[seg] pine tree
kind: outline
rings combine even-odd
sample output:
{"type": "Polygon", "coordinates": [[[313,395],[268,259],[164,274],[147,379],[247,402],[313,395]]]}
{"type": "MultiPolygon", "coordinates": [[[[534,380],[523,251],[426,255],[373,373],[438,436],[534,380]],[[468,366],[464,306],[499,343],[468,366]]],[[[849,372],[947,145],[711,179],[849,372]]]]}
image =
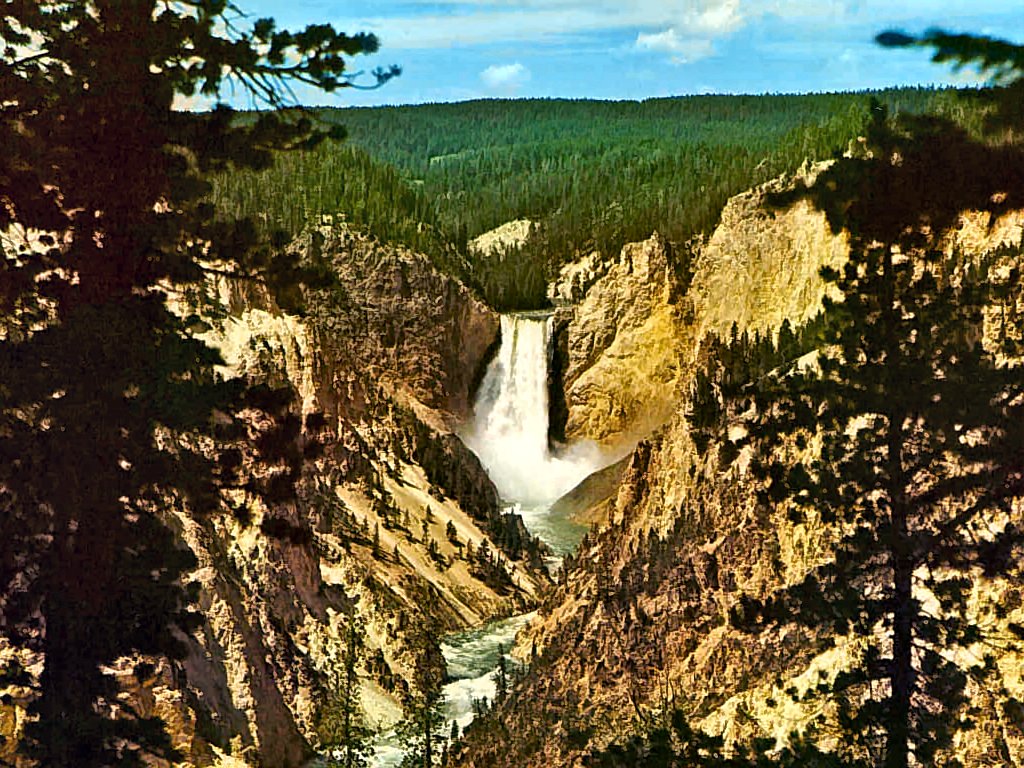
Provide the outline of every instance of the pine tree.
{"type": "Polygon", "coordinates": [[[496,704],[503,702],[507,696],[509,687],[509,682],[507,660],[503,646],[500,643],[497,650],[498,654],[497,660],[495,681],[496,687],[495,700],[496,704]]]}
{"type": "Polygon", "coordinates": [[[443,711],[444,698],[442,677],[439,673],[443,668],[443,659],[439,658],[439,650],[433,630],[426,630],[420,638],[421,651],[417,658],[414,673],[415,693],[411,695],[405,706],[405,718],[399,727],[399,736],[404,747],[403,768],[435,768],[440,758],[440,745],[444,740],[445,717],[443,711]]]}
{"type": "Polygon", "coordinates": [[[360,700],[358,668],[364,651],[361,628],[353,616],[347,624],[341,656],[333,673],[329,691],[321,705],[318,729],[321,740],[321,748],[328,755],[325,764],[331,768],[362,768],[369,764],[369,757],[372,751],[372,731],[366,726],[360,700]]]}
{"type": "Polygon", "coordinates": [[[400,736],[404,747],[403,768],[435,768],[438,764],[440,754],[440,745],[444,738],[443,728],[445,720],[442,709],[443,698],[439,686],[433,691],[421,691],[418,698],[410,702],[406,709],[406,717],[400,730],[400,736]]]}
{"type": "MultiPolygon", "coordinates": [[[[318,129],[302,111],[268,112],[242,123],[224,105],[202,113],[176,111],[175,98],[215,98],[228,80],[273,108],[287,104],[290,81],[330,91],[348,85],[344,57],[377,49],[375,37],[342,35],[322,24],[291,34],[262,18],[245,31],[242,15],[224,0],[82,0],[64,2],[7,2],[0,20],[3,64],[0,74],[0,230],[5,233],[0,271],[0,523],[0,604],[4,605],[3,642],[44,658],[20,749],[41,766],[136,765],[151,755],[177,759],[160,720],[136,715],[121,703],[111,664],[136,655],[179,658],[185,649],[172,628],[188,633],[195,624],[194,593],[181,584],[193,561],[170,527],[173,513],[202,516],[231,509],[219,491],[229,484],[278,500],[287,497],[294,478],[293,463],[260,485],[238,477],[239,449],[217,450],[246,432],[243,422],[224,423],[246,403],[242,384],[218,379],[219,355],[191,334],[197,317],[181,317],[168,308],[168,294],[200,295],[210,274],[227,273],[284,287],[280,301],[295,304],[298,281],[313,274],[254,237],[251,223],[218,221],[204,199],[210,170],[268,166],[276,149],[310,146],[340,131],[318,129]]],[[[288,465],[299,428],[293,419],[264,446],[275,461],[288,465]]]]}
{"type": "Polygon", "coordinates": [[[1024,387],[1018,371],[982,344],[983,309],[992,301],[992,287],[981,270],[960,255],[945,256],[938,240],[967,208],[991,209],[1021,176],[1024,159],[1014,148],[981,146],[945,121],[919,117],[894,124],[877,103],[862,155],[840,159],[801,194],[811,197],[850,238],[850,261],[840,269],[822,272],[842,297],[825,303],[828,323],[816,366],[786,372],[765,385],[757,399],[761,421],[753,430],[761,451],[765,501],[789,503],[797,521],[811,512],[841,532],[831,561],[811,572],[804,582],[763,601],[746,600],[733,619],[749,628],[793,620],[827,633],[867,638],[869,650],[853,669],[836,677],[830,695],[839,705],[851,751],[889,768],[931,764],[969,719],[960,717],[968,675],[981,675],[991,664],[968,668],[954,659],[983,636],[966,609],[974,577],[1019,573],[1021,533],[1008,515],[1010,500],[1024,492],[1021,414],[1024,387]],[[813,460],[793,462],[785,455],[821,441],[813,460]]]}

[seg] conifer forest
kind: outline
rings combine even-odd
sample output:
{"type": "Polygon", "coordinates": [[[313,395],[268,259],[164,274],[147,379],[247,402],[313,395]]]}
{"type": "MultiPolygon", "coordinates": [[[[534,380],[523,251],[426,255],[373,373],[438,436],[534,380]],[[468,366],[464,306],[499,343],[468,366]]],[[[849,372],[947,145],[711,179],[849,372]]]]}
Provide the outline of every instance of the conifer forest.
{"type": "Polygon", "coordinates": [[[1013,768],[1024,761],[1024,44],[988,0],[914,28],[920,11],[838,0],[827,9],[739,0],[613,6],[605,2],[382,3],[359,25],[322,3],[300,8],[269,0],[5,0],[0,18],[0,766],[178,768],[1013,768]],[[779,89],[701,86],[714,70],[750,77],[751,49],[777,70],[779,89]],[[800,71],[808,86],[791,89],[788,62],[844,39],[800,71]],[[444,83],[424,86],[427,54],[452,63],[444,83]],[[839,64],[858,87],[827,88],[839,64]],[[545,50],[579,63],[542,69],[545,50]],[[472,31],[493,16],[485,44],[472,31]]]}

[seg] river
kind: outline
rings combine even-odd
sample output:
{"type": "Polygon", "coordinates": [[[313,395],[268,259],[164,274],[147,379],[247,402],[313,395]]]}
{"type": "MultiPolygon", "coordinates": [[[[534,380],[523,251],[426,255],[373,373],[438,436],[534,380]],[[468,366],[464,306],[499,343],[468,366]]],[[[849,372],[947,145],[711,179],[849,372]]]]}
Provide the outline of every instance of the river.
{"type": "MultiPolygon", "coordinates": [[[[461,437],[480,459],[508,508],[520,512],[528,529],[548,545],[554,554],[550,564],[555,567],[564,555],[573,551],[587,528],[551,513],[551,505],[608,460],[594,445],[577,444],[553,455],[548,442],[548,372],[551,356],[551,316],[546,313],[520,313],[501,316],[501,347],[487,370],[476,397],[473,422],[467,425],[461,437]]],[[[447,636],[441,645],[451,681],[444,688],[446,721],[456,720],[462,730],[473,720],[473,700],[494,699],[499,647],[509,650],[518,631],[533,617],[531,613],[489,623],[483,627],[447,636]]],[[[381,735],[375,746],[373,765],[377,768],[393,768],[401,763],[402,752],[393,732],[381,735]]]]}

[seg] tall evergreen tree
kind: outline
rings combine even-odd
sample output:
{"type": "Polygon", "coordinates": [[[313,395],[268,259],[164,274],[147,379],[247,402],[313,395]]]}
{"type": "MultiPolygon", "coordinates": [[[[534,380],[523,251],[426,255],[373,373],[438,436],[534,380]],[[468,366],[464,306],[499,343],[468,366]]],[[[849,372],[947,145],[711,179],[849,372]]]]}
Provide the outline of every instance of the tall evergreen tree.
{"type": "Polygon", "coordinates": [[[437,658],[440,652],[433,631],[428,630],[423,633],[421,641],[421,652],[417,659],[414,674],[415,690],[405,704],[405,720],[400,724],[399,733],[404,749],[403,768],[435,768],[439,762],[442,743],[445,737],[444,731],[445,717],[443,711],[444,697],[440,672],[443,668],[443,660],[437,658]]]}
{"type": "Polygon", "coordinates": [[[362,629],[356,618],[352,617],[347,624],[342,651],[330,683],[331,689],[321,707],[321,716],[318,730],[321,738],[321,749],[327,753],[326,765],[332,768],[363,768],[368,765],[371,751],[371,730],[366,726],[359,693],[359,681],[358,668],[363,656],[362,629]]]}
{"type": "Polygon", "coordinates": [[[499,643],[497,651],[498,653],[495,680],[496,689],[495,696],[495,702],[498,704],[504,701],[508,694],[509,686],[508,663],[503,645],[499,643]]]}
{"type": "Polygon", "coordinates": [[[841,269],[822,272],[842,298],[826,302],[827,328],[816,366],[792,370],[764,385],[757,402],[762,421],[752,430],[762,454],[766,501],[789,503],[797,520],[811,513],[837,528],[839,536],[831,561],[812,571],[802,583],[762,601],[746,600],[733,618],[747,627],[795,620],[831,635],[854,635],[868,640],[868,652],[831,685],[851,752],[890,768],[932,764],[958,729],[971,725],[961,708],[968,676],[992,667],[983,662],[970,669],[961,661],[983,636],[967,610],[973,579],[983,575],[1020,575],[1022,534],[1010,514],[1010,502],[1024,493],[1023,385],[1018,367],[981,342],[985,309],[995,298],[983,266],[942,250],[942,239],[965,209],[998,211],[1017,204],[1024,180],[1024,156],[1014,146],[980,144],[946,121],[925,117],[892,122],[876,103],[867,139],[860,155],[840,159],[796,196],[808,196],[826,212],[834,229],[849,233],[851,258],[841,269]],[[813,460],[792,461],[793,451],[817,444],[813,460]]]}
{"type": "MultiPolygon", "coordinates": [[[[242,424],[224,419],[245,404],[241,385],[220,381],[213,370],[220,356],[190,333],[196,319],[177,315],[167,307],[170,292],[199,293],[211,271],[292,286],[306,274],[294,261],[276,259],[247,222],[219,222],[204,199],[210,170],[265,167],[277,149],[314,145],[327,135],[300,110],[266,112],[242,124],[224,104],[205,112],[177,111],[174,100],[199,96],[214,100],[228,82],[273,108],[288,105],[290,82],[330,91],[352,84],[345,73],[345,57],[377,49],[375,37],[342,35],[322,24],[291,34],[263,18],[251,25],[228,0],[14,0],[0,12],[0,146],[0,232],[4,233],[0,278],[0,597],[2,639],[20,651],[39,654],[44,663],[39,679],[17,676],[35,691],[21,749],[41,766],[136,765],[148,754],[176,757],[160,720],[136,714],[121,698],[109,667],[119,660],[155,655],[175,658],[184,651],[180,637],[197,619],[182,580],[192,562],[170,526],[175,512],[203,515],[227,508],[220,489],[241,484],[237,450],[218,455],[213,446],[245,435],[242,424]]],[[[249,488],[276,500],[287,495],[293,467],[249,488]]],[[[280,461],[295,431],[293,422],[284,433],[268,438],[260,449],[280,461]]]]}

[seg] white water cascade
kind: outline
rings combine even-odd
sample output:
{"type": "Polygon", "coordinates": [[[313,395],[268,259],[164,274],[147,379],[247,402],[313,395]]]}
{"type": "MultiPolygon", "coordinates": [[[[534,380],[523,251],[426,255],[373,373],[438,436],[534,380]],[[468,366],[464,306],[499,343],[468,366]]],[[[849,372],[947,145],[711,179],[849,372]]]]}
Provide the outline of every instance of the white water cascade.
{"type": "Polygon", "coordinates": [[[551,520],[550,505],[607,461],[594,444],[582,443],[551,453],[548,437],[549,414],[548,379],[552,317],[545,314],[525,313],[501,316],[501,348],[486,373],[476,399],[473,422],[463,436],[466,443],[480,459],[504,501],[521,513],[528,528],[557,551],[563,553],[573,548],[581,532],[570,521],[551,520]]]}
{"type": "MultiPolygon", "coordinates": [[[[480,459],[507,506],[521,514],[528,529],[561,556],[573,550],[586,528],[552,513],[550,505],[609,460],[592,444],[579,444],[551,453],[548,437],[549,414],[548,381],[552,316],[541,313],[523,313],[501,316],[501,347],[487,370],[476,399],[473,421],[461,436],[480,459]]],[[[499,648],[510,649],[517,631],[530,620],[532,613],[495,621],[483,627],[448,636],[441,644],[451,680],[444,688],[444,717],[464,728],[473,720],[473,700],[494,697],[499,648]]],[[[375,745],[373,764],[376,768],[391,768],[400,764],[404,755],[394,730],[381,734],[375,745]]]]}

